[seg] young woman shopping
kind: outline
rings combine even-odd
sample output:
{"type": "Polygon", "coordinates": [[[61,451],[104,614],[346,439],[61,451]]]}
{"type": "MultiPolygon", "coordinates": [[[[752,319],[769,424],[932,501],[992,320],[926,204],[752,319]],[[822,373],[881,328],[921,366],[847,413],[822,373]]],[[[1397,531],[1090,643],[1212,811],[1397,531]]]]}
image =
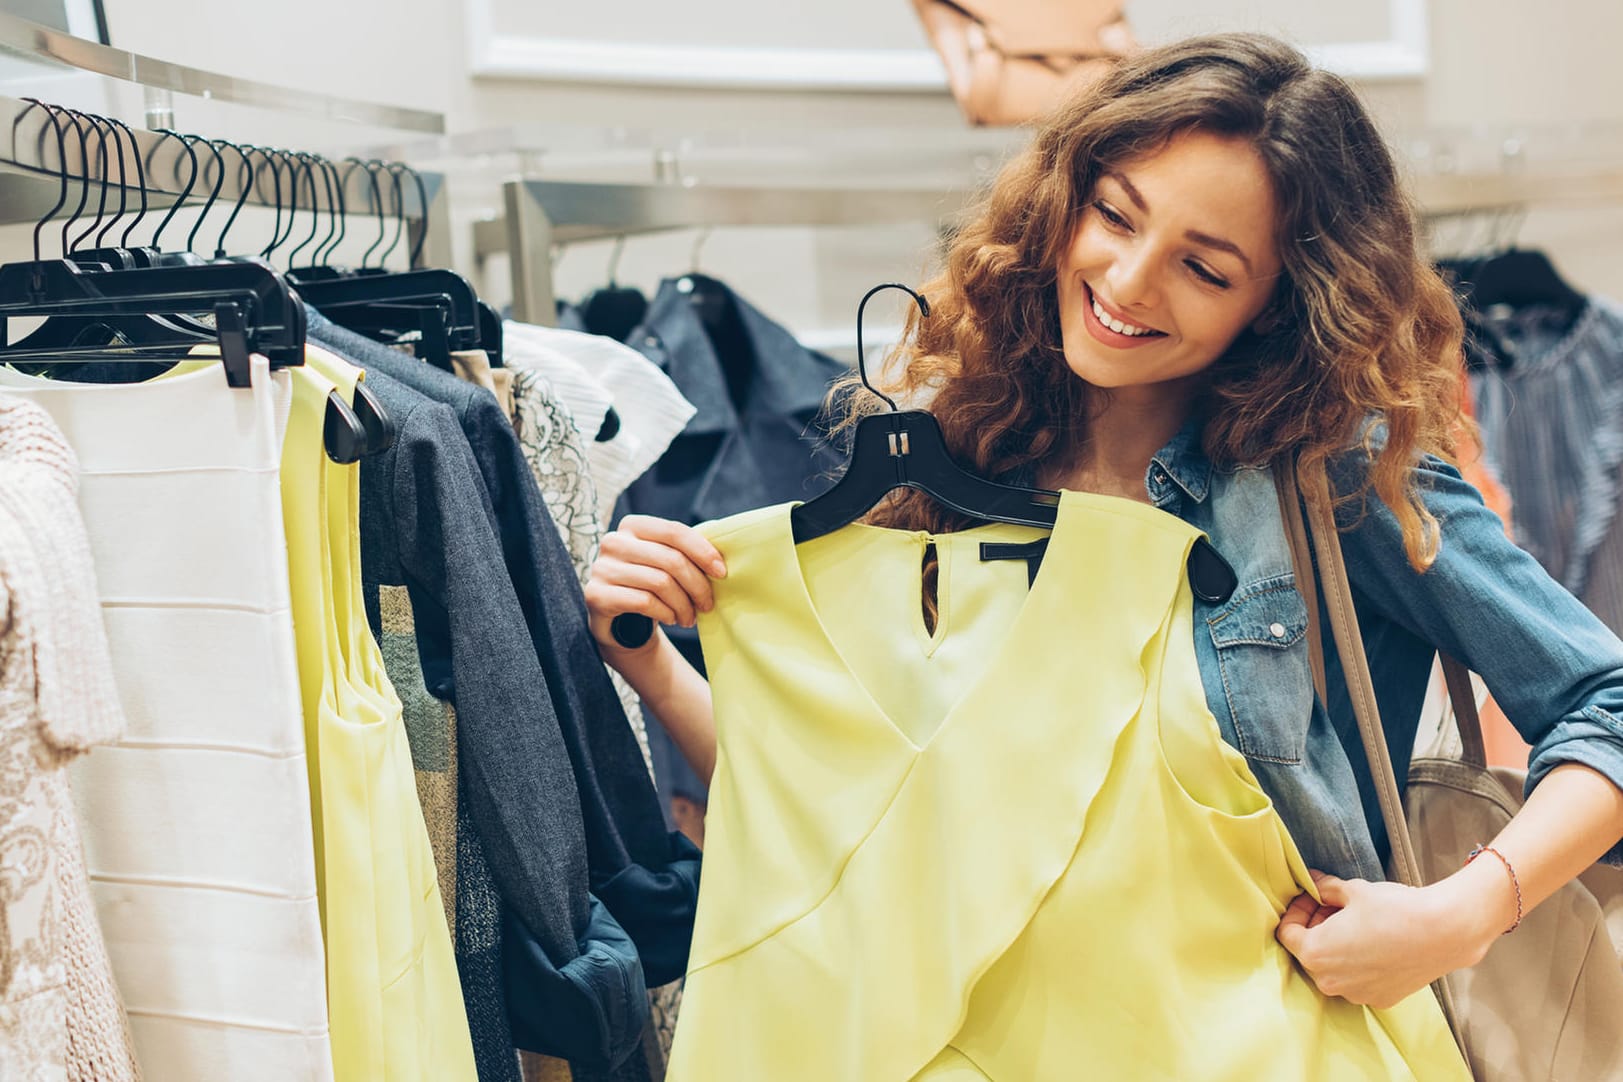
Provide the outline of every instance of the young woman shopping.
{"type": "MultiPolygon", "coordinates": [[[[891,1077],[875,1063],[906,1064],[905,1078],[1465,1078],[1465,1069],[1426,985],[1477,960],[1523,916],[1623,838],[1623,645],[1506,537],[1502,525],[1448,461],[1459,417],[1461,323],[1453,297],[1417,247],[1414,214],[1384,142],[1350,86],[1271,37],[1230,35],[1191,39],[1137,55],[1050,117],[953,242],[944,273],[923,288],[933,314],[911,321],[897,390],[932,410],[961,463],[984,476],[1065,491],[1059,525],[1029,597],[1036,606],[1048,571],[1085,593],[1096,552],[1082,532],[1062,544],[1067,522],[1117,522],[1145,551],[1204,532],[1239,576],[1232,595],[1156,619],[1195,690],[1195,707],[1177,715],[1163,681],[1156,753],[1136,759],[1129,735],[1101,753],[1099,790],[1128,810],[1088,831],[1135,830],[1107,875],[1085,834],[1050,893],[1028,899],[1040,916],[1089,875],[1113,886],[1119,900],[1090,910],[1094,935],[1126,937],[1163,1007],[1086,999],[1118,979],[1106,941],[1054,959],[1078,939],[1044,939],[1040,918],[960,972],[934,1045],[903,1058],[844,1033],[871,1024],[854,962],[851,1000],[824,1021],[840,1078],[891,1077]],[[1398,775],[1405,770],[1436,648],[1477,670],[1531,747],[1529,800],[1487,855],[1424,889],[1384,881],[1386,839],[1351,709],[1339,681],[1318,701],[1270,463],[1287,458],[1329,473],[1365,642],[1398,775]],[[980,1000],[1030,936],[1060,973],[1005,981],[1000,1002],[980,1000]],[[1289,838],[1254,844],[1255,806],[1231,806],[1238,786],[1263,792],[1289,838]],[[1213,841],[1178,833],[1199,814],[1220,819],[1213,841]],[[1207,987],[1217,957],[1238,957],[1207,987]]],[[[616,645],[608,626],[622,612],[687,626],[709,615],[743,561],[756,560],[751,523],[719,530],[630,516],[605,539],[585,592],[601,651],[661,717],[702,777],[717,766],[717,728],[710,688],[659,634],[635,651],[616,645]]],[[[953,533],[975,527],[909,490],[884,503],[852,537],[921,539],[911,593],[926,641],[946,619],[953,533]]],[[[711,1024],[685,1012],[673,1067],[723,1080],[746,1019],[713,1038],[682,1032],[711,1024]]],[[[1085,683],[1074,714],[1000,716],[1001,730],[1050,725],[1055,757],[1092,718],[1085,683]]],[[[709,959],[696,941],[693,967],[738,965],[752,942],[709,959]]],[[[1073,680],[1064,664],[1020,673],[1023,685],[1073,680]]],[[[785,973],[821,947],[791,940],[779,949],[785,973]]],[[[915,761],[932,751],[927,733],[908,748],[915,761]]],[[[973,921],[942,934],[974,940],[973,921]]],[[[1039,791],[1040,775],[1006,783],[1039,791]]],[[[920,849],[958,843],[926,835],[920,849]]]]}

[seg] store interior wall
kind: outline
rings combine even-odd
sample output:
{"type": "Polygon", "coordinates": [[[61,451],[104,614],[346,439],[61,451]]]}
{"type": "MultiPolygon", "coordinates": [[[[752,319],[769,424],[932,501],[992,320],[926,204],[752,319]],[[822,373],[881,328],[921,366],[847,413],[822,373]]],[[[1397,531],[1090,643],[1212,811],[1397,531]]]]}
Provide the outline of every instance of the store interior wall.
{"type": "MultiPolygon", "coordinates": [[[[473,6],[448,0],[284,0],[278,5],[196,4],[190,0],[104,0],[111,41],[120,48],[238,76],[351,98],[443,112],[452,132],[544,123],[721,131],[733,127],[794,133],[880,127],[911,131],[962,131],[962,120],[946,92],[742,90],[572,84],[471,74],[466,23],[473,6]]],[[[1623,36],[1623,5],[1579,0],[1547,0],[1537,11],[1538,34],[1529,33],[1526,5],[1505,0],[1429,0],[1429,67],[1424,77],[1359,83],[1385,130],[1405,133],[1450,132],[1475,152],[1522,124],[1536,131],[1567,128],[1559,148],[1529,139],[1523,151],[1535,165],[1547,150],[1581,158],[1581,166],[1623,169],[1623,68],[1612,55],[1623,36]]],[[[921,223],[886,228],[717,230],[698,249],[698,268],[730,282],[757,305],[821,347],[850,341],[856,300],[869,285],[882,280],[920,281],[934,262],[935,229],[921,223]]],[[[569,6],[563,15],[519,0],[487,0],[488,15],[506,31],[612,40],[623,26],[638,26],[639,41],[748,43],[767,17],[782,23],[787,8],[727,0],[675,7],[648,0],[569,6]]],[[[1517,242],[1544,248],[1574,285],[1623,298],[1623,205],[1531,207],[1515,232],[1517,242]]],[[[801,11],[807,25],[773,26],[829,47],[918,49],[927,45],[907,1],[833,0],[801,11]]],[[[473,266],[470,225],[500,209],[499,170],[453,184],[452,229],[456,265],[499,303],[508,293],[503,259],[473,266]]],[[[620,258],[618,279],[647,289],[693,265],[696,235],[675,233],[629,239],[620,258]]],[[[1212,7],[1183,0],[1140,0],[1128,7],[1146,42],[1226,25],[1212,7]]],[[[553,271],[560,296],[578,296],[605,281],[611,246],[605,241],[564,250],[553,271]]],[[[223,107],[175,96],[179,128],[244,139],[223,107]]],[[[253,139],[315,150],[306,119],[255,112],[253,139]]],[[[1347,4],[1322,4],[1320,33],[1331,39],[1358,31],[1342,22],[1347,4]]],[[[0,258],[27,258],[27,229],[0,230],[0,258]]],[[[1228,19],[1227,25],[1268,28],[1267,4],[1252,0],[1247,18],[1228,19]]],[[[245,214],[240,226],[244,237],[269,229],[268,216],[245,214]]],[[[1449,151],[1446,139],[1417,150],[1417,166],[1449,151]]],[[[1447,231],[1449,245],[1477,242],[1468,224],[1447,231]]],[[[964,175],[966,189],[985,176],[964,175]]]]}

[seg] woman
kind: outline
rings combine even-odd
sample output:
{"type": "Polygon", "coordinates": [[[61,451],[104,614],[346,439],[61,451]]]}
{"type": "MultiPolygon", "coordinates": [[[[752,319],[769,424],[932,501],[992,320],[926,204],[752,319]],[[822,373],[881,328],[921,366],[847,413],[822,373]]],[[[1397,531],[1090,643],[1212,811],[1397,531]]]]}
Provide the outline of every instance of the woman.
{"type": "MultiPolygon", "coordinates": [[[[1312,869],[1319,900],[1304,892],[1281,915],[1275,935],[1324,994],[1383,1009],[1481,959],[1496,937],[1623,838],[1623,645],[1506,538],[1501,524],[1447,461],[1458,419],[1460,320],[1449,291],[1417,250],[1412,212],[1384,143],[1349,86],[1269,37],[1233,35],[1191,40],[1140,54],[1058,112],[996,182],[979,217],[955,238],[944,274],[924,288],[934,314],[910,325],[900,390],[928,400],[959,460],[983,475],[1148,502],[1203,530],[1239,574],[1231,599],[1195,605],[1195,650],[1208,704],[1225,739],[1243,754],[1312,869]],[[1382,880],[1386,841],[1346,693],[1315,700],[1297,596],[1268,463],[1286,454],[1327,469],[1340,496],[1341,537],[1396,770],[1405,773],[1434,649],[1446,650],[1480,673],[1532,748],[1527,805],[1491,845],[1496,854],[1418,890],[1382,880]],[[1255,634],[1224,635],[1241,622],[1255,634]]],[[[712,602],[710,578],[726,575],[716,548],[687,525],[630,516],[605,541],[585,592],[604,657],[649,701],[703,777],[715,766],[710,691],[660,634],[636,651],[614,644],[608,622],[623,611],[689,626],[712,602]]],[[[874,513],[877,524],[940,531],[962,525],[924,496],[907,491],[874,513]]]]}

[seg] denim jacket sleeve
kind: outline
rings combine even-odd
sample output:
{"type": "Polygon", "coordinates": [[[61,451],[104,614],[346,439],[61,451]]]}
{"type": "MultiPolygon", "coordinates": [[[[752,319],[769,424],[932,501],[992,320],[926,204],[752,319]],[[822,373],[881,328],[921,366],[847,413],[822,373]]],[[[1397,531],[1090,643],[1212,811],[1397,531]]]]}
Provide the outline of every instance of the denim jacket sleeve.
{"type": "MultiPolygon", "coordinates": [[[[1531,747],[1527,784],[1528,793],[1557,764],[1574,761],[1592,767],[1623,788],[1623,642],[1532,558],[1509,540],[1499,519],[1455,468],[1429,455],[1417,466],[1423,501],[1441,525],[1442,548],[1434,565],[1422,575],[1408,563],[1397,518],[1373,491],[1337,510],[1348,575],[1357,602],[1464,662],[1482,677],[1499,705],[1531,747]]],[[[1331,465],[1332,483],[1339,494],[1360,489],[1368,458],[1361,452],[1344,456],[1331,465]]],[[[1604,857],[1607,863],[1623,863],[1622,843],[1604,857]]]]}

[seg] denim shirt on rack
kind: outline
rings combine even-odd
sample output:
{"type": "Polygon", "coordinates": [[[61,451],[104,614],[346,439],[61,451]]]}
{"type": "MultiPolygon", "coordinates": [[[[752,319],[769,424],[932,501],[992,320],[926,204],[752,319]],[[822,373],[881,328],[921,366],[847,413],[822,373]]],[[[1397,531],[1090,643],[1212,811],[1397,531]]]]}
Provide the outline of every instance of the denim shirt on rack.
{"type": "MultiPolygon", "coordinates": [[[[1562,761],[1587,764],[1623,787],[1623,642],[1505,535],[1503,524],[1453,466],[1429,456],[1419,465],[1422,499],[1442,526],[1442,552],[1424,575],[1409,566],[1396,516],[1372,493],[1337,512],[1347,571],[1391,756],[1400,784],[1406,777],[1435,650],[1441,648],[1478,672],[1531,748],[1528,789],[1562,761]]],[[[1266,468],[1217,468],[1201,448],[1198,422],[1191,422],[1153,457],[1145,479],[1153,503],[1204,531],[1237,573],[1239,585],[1229,599],[1216,605],[1195,599],[1195,648],[1208,703],[1226,740],[1241,752],[1287,824],[1309,866],[1343,877],[1382,880],[1388,840],[1328,621],[1322,623],[1329,705],[1318,700],[1311,682],[1306,605],[1297,591],[1272,472],[1266,468]]],[[[1338,494],[1359,490],[1368,461],[1362,450],[1333,459],[1330,478],[1338,494]]],[[[1604,858],[1623,864],[1623,845],[1604,858]]]]}

